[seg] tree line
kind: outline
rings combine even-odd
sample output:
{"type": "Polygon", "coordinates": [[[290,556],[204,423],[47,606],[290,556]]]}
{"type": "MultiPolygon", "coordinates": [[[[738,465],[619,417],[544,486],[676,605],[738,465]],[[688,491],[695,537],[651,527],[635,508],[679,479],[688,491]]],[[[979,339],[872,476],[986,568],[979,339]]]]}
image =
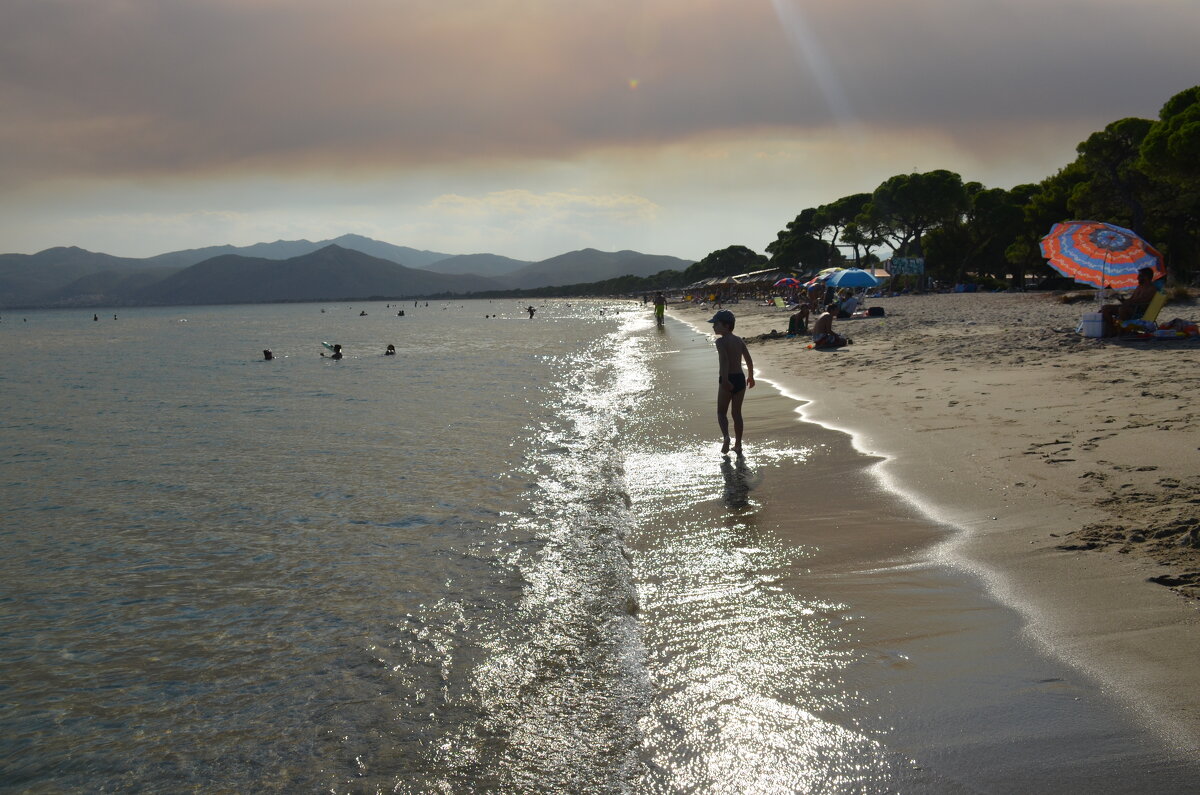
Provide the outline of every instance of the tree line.
{"type": "Polygon", "coordinates": [[[800,212],[760,254],[740,245],[714,251],[684,271],[667,271],[645,278],[630,276],[600,282],[521,292],[527,295],[609,295],[681,287],[709,277],[722,277],[767,268],[801,272],[840,265],[866,265],[879,261],[874,251],[889,247],[896,256],[924,257],[926,274],[941,281],[1008,280],[1020,288],[1027,278],[1053,275],[1040,253],[1039,242],[1055,222],[1077,219],[1104,221],[1131,229],[1163,253],[1172,280],[1189,285],[1200,270],[1200,85],[1176,94],[1164,104],[1157,119],[1126,118],[1114,121],[1076,146],[1077,159],[1038,183],[1018,185],[1010,189],[990,188],[947,170],[895,175],[869,193],[858,193],[800,212]]]}

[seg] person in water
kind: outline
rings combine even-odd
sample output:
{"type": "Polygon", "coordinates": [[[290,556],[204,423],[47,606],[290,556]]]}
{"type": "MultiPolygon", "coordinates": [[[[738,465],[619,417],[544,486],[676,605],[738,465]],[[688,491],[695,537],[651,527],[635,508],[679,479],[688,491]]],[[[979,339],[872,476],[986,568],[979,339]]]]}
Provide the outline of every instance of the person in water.
{"type": "Polygon", "coordinates": [[[266,361],[273,360],[274,356],[272,351],[269,349],[263,349],[263,356],[266,361]]]}
{"type": "Polygon", "coordinates": [[[533,319],[536,309],[531,304],[527,309],[530,319],[533,319]]]}
{"type": "MultiPolygon", "coordinates": [[[[340,360],[343,358],[342,347],[340,344],[333,344],[333,351],[330,357],[335,360],[340,360]]],[[[320,356],[324,357],[326,353],[321,352],[320,356]]]]}
{"type": "Polygon", "coordinates": [[[396,350],[394,344],[388,344],[384,355],[388,356],[392,356],[396,355],[396,350]]]}
{"type": "Polygon", "coordinates": [[[727,414],[732,412],[734,427],[734,452],[741,455],[744,424],[741,409],[746,389],[754,387],[754,368],[751,356],[743,339],[734,335],[735,315],[727,310],[720,310],[710,320],[718,337],[715,343],[719,358],[719,389],[717,399],[718,423],[723,436],[722,454],[729,453],[730,447],[729,420],[727,414]],[[743,374],[741,367],[742,358],[747,364],[747,373],[743,374]]]}

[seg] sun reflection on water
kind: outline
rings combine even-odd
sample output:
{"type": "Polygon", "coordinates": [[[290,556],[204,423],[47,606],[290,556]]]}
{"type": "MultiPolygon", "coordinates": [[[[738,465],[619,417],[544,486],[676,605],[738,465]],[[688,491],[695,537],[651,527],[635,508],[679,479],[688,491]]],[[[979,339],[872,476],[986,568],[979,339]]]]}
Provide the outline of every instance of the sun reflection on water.
{"type": "Polygon", "coordinates": [[[697,442],[684,449],[666,451],[638,450],[625,457],[626,483],[642,520],[634,563],[641,605],[640,617],[652,680],[658,685],[650,711],[641,722],[646,773],[639,789],[648,792],[709,791],[765,792],[876,791],[897,780],[897,768],[908,764],[855,725],[850,706],[862,707],[860,695],[847,689],[840,673],[859,658],[851,609],[779,584],[799,571],[820,551],[777,536],[776,516],[755,501],[755,492],[769,468],[802,463],[811,451],[805,448],[765,445],[754,448],[752,458],[718,458],[712,444],[697,442]]]}

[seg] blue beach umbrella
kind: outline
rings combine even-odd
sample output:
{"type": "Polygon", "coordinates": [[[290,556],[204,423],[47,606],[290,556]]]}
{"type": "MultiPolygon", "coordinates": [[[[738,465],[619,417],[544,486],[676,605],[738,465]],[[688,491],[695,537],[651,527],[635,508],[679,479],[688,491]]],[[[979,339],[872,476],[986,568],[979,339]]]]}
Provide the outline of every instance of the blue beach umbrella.
{"type": "Polygon", "coordinates": [[[826,280],[825,284],[836,288],[849,287],[853,288],[878,286],[879,280],[870,273],[862,269],[850,268],[833,273],[826,280]]]}

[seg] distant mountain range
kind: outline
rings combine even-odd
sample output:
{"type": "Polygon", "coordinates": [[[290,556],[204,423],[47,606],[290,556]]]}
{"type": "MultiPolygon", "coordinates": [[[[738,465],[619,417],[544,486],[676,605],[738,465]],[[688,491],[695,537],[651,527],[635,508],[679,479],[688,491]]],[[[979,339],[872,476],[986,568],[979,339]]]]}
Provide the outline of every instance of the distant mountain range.
{"type": "Polygon", "coordinates": [[[357,235],[346,235],[327,241],[279,241],[243,247],[218,246],[172,252],[146,258],[123,258],[72,247],[48,249],[33,255],[0,254],[0,308],[213,304],[380,298],[412,298],[440,294],[468,295],[479,292],[581,284],[630,275],[645,277],[667,270],[683,270],[693,263],[679,258],[626,251],[607,253],[588,248],[538,262],[527,262],[490,254],[452,255],[398,246],[357,235]]]}

